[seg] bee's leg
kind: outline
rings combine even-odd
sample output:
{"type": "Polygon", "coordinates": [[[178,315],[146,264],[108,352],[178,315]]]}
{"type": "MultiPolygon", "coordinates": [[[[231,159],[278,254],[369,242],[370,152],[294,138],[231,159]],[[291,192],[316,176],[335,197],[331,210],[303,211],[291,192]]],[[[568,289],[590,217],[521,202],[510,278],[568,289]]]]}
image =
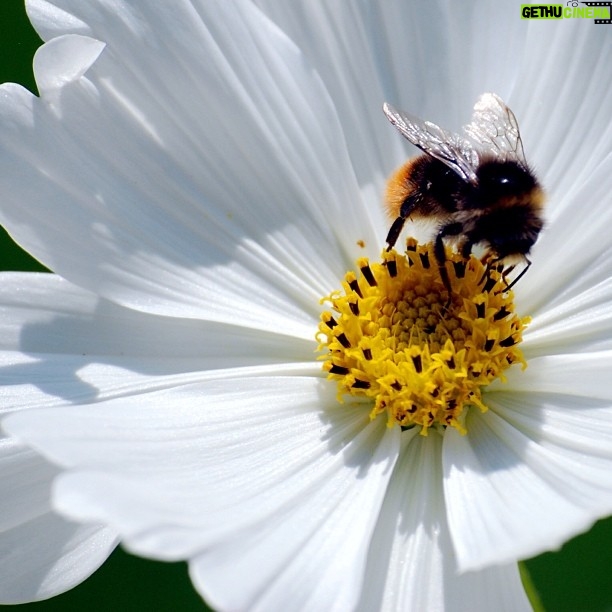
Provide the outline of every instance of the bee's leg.
{"type": "Polygon", "coordinates": [[[452,290],[447,270],[445,265],[446,259],[444,243],[443,239],[448,236],[454,236],[460,234],[463,229],[462,223],[454,222],[443,226],[438,232],[435,239],[434,248],[434,252],[439,268],[441,278],[445,288],[447,289],[449,296],[449,303],[452,290]]]}
{"type": "Polygon", "coordinates": [[[485,265],[485,269],[482,276],[478,282],[479,285],[482,284],[485,279],[490,277],[491,270],[497,265],[499,264],[501,260],[499,258],[489,257],[485,265]]]}
{"type": "Polygon", "coordinates": [[[387,244],[388,244],[387,251],[389,251],[394,247],[406,221],[414,210],[419,202],[418,198],[413,195],[409,195],[403,202],[399,212],[399,216],[394,221],[388,233],[386,240],[387,244]]]}
{"type": "Polygon", "coordinates": [[[474,244],[471,240],[467,239],[461,246],[461,254],[462,258],[466,260],[469,259],[470,255],[471,255],[474,244]]]}
{"type": "Polygon", "coordinates": [[[524,257],[526,265],[525,267],[510,284],[506,286],[506,291],[509,291],[523,276],[527,271],[531,265],[532,262],[526,257],[524,257]]]}
{"type": "Polygon", "coordinates": [[[398,238],[405,223],[406,219],[402,216],[398,216],[393,223],[388,233],[386,240],[387,244],[387,251],[390,251],[394,246],[398,238]]]}
{"type": "MultiPolygon", "coordinates": [[[[510,286],[509,282],[508,281],[508,275],[512,273],[516,266],[517,265],[511,265],[501,271],[502,280],[504,281],[505,285],[505,291],[507,291],[510,286]]],[[[512,283],[514,282],[513,280],[512,283]]]]}

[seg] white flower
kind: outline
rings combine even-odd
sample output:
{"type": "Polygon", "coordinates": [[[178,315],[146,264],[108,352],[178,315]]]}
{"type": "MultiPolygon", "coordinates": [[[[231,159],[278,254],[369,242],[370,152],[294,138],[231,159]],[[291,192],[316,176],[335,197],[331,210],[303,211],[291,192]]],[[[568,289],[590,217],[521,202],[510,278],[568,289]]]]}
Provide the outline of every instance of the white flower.
{"type": "MultiPolygon", "coordinates": [[[[66,0],[30,0],[29,15],[46,43],[35,56],[35,72],[41,100],[10,84],[0,88],[0,221],[21,245],[59,275],[2,275],[0,297],[6,311],[2,340],[9,386],[3,390],[4,429],[42,454],[56,469],[22,448],[14,468],[31,479],[38,496],[22,496],[21,505],[48,513],[49,488],[53,480],[53,509],[87,527],[70,526],[81,542],[88,532],[105,542],[88,562],[90,572],[113,545],[115,532],[132,551],[160,559],[188,559],[194,585],[218,609],[526,609],[515,561],[555,547],[612,510],[612,387],[606,379],[612,360],[610,198],[609,112],[612,93],[605,31],[583,21],[528,23],[513,2],[454,4],[358,3],[184,0],[173,4],[66,0]],[[340,404],[314,353],[321,298],[336,289],[358,256],[379,257],[387,227],[379,202],[386,174],[406,158],[404,144],[379,111],[385,99],[454,130],[466,121],[476,96],[484,91],[499,92],[519,117],[527,155],[549,192],[546,230],[534,250],[532,267],[516,288],[517,310],[533,319],[520,346],[530,367],[507,370],[508,383],[492,386],[484,396],[489,412],[469,411],[464,437],[450,427],[443,436],[386,426],[385,418],[369,421],[369,405],[340,404]]],[[[31,582],[7,590],[10,600],[51,594],[31,582]]],[[[23,573],[41,571],[23,557],[23,573]]],[[[17,478],[7,478],[7,490],[17,491],[17,478]]]]}

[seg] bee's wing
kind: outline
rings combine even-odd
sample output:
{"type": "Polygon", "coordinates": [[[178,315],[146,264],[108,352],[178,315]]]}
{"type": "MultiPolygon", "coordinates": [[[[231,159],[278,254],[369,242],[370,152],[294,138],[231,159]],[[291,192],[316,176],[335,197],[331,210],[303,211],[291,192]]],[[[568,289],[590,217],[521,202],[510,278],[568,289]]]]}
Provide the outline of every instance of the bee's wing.
{"type": "Polygon", "coordinates": [[[475,171],[479,163],[479,155],[472,143],[459,135],[447,131],[428,121],[424,121],[406,112],[398,110],[386,102],[383,106],[383,111],[389,120],[401,133],[407,139],[426,153],[444,163],[454,171],[466,181],[476,183],[476,176],[475,171]]]}
{"type": "Polygon", "coordinates": [[[497,95],[490,93],[484,93],[475,104],[471,123],[465,126],[464,130],[469,138],[476,143],[481,154],[489,153],[501,161],[516,161],[526,167],[526,162],[517,121],[513,113],[497,95]]]}

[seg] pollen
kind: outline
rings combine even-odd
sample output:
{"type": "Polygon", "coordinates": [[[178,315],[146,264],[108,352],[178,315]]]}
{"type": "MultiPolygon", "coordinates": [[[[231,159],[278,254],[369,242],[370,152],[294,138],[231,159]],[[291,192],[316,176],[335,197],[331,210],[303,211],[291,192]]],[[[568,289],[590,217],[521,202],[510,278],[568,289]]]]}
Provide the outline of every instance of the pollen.
{"type": "Polygon", "coordinates": [[[465,417],[469,408],[487,411],[481,392],[497,378],[505,382],[504,371],[515,364],[527,365],[518,347],[529,318],[519,318],[515,311],[512,291],[508,290],[501,266],[486,264],[472,254],[467,260],[450,250],[446,252],[446,269],[452,289],[450,293],[445,289],[431,245],[420,245],[411,239],[404,254],[384,250],[380,262],[373,263],[364,258],[357,259],[356,270],[346,274],[341,288],[321,301],[331,307],[322,314],[317,336],[324,372],[338,384],[338,401],[344,401],[351,396],[371,399],[371,420],[385,414],[388,426],[419,427],[421,434],[427,435],[429,428],[453,427],[465,434],[465,417]]]}

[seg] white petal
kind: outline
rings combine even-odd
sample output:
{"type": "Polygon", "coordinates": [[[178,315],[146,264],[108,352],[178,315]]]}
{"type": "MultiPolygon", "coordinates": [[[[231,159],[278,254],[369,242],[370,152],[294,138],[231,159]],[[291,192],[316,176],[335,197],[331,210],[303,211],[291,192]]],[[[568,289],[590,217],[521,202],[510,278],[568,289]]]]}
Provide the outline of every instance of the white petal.
{"type": "Polygon", "coordinates": [[[523,336],[525,342],[521,347],[528,361],[538,355],[550,355],[558,353],[569,353],[603,351],[612,348],[612,277],[601,274],[600,279],[590,278],[592,284],[563,301],[555,300],[555,305],[548,305],[534,316],[523,336]]]}
{"type": "Polygon", "coordinates": [[[596,520],[612,511],[612,411],[608,401],[579,399],[551,393],[500,393],[487,394],[486,401],[492,408],[485,414],[473,413],[468,419],[466,437],[448,430],[444,446],[445,491],[450,527],[460,567],[467,570],[529,557],[558,547],[569,538],[587,529],[596,520]]]}
{"type": "Polygon", "coordinates": [[[242,379],[211,383],[83,407],[23,411],[5,419],[4,426],[61,464],[75,468],[57,483],[57,505],[67,514],[81,520],[99,520],[117,528],[127,545],[140,553],[167,559],[191,558],[195,583],[212,605],[227,609],[282,609],[293,595],[309,609],[349,609],[359,593],[370,535],[399,449],[399,431],[387,428],[383,420],[369,423],[367,406],[338,407],[331,384],[320,389],[316,380],[283,378],[242,379]]]}
{"type": "Polygon", "coordinates": [[[0,278],[0,412],[16,408],[63,401],[93,401],[119,395],[143,392],[213,377],[237,376],[236,369],[244,373],[307,373],[317,376],[321,368],[314,359],[315,343],[247,329],[199,321],[156,316],[123,308],[85,291],[54,275],[26,273],[1,273],[0,278]]]}
{"type": "MultiPolygon", "coordinates": [[[[314,490],[304,486],[298,506],[277,511],[245,533],[240,533],[199,555],[190,564],[190,575],[207,600],[223,609],[276,610],[352,610],[361,589],[368,546],[398,447],[397,431],[385,429],[385,425],[378,423],[367,426],[362,435],[356,435],[341,453],[345,456],[342,463],[322,475],[314,490]]],[[[311,464],[310,469],[320,469],[311,464]]]]}
{"type": "Polygon", "coordinates": [[[31,451],[13,441],[0,438],[0,488],[2,495],[0,502],[0,601],[3,604],[25,602],[48,598],[70,589],[84,580],[104,562],[116,544],[114,531],[97,525],[81,525],[65,520],[50,509],[50,493],[51,483],[58,470],[31,451]]]}
{"type": "Polygon", "coordinates": [[[41,97],[54,102],[61,89],[68,84],[81,79],[85,73],[98,58],[104,47],[103,43],[91,38],[74,35],[67,35],[56,38],[40,48],[35,55],[33,64],[35,78],[41,97]]]}
{"type": "Polygon", "coordinates": [[[612,402],[612,387],[609,383],[609,373],[612,367],[612,350],[597,352],[572,355],[551,355],[534,358],[529,361],[527,369],[523,371],[519,368],[512,368],[506,372],[507,383],[494,383],[489,388],[485,400],[497,397],[496,391],[503,392],[522,393],[520,397],[543,393],[574,399],[585,400],[593,399],[597,401],[612,402]]]}
{"type": "Polygon", "coordinates": [[[68,33],[84,35],[91,35],[92,32],[88,25],[79,19],[67,9],[65,10],[56,2],[49,2],[46,0],[26,0],[26,8],[28,16],[40,37],[44,40],[46,40],[68,33]]]}
{"type": "MultiPolygon", "coordinates": [[[[124,12],[80,2],[62,4],[81,21],[92,20],[92,34],[108,44],[99,58],[83,78],[67,83],[51,99],[36,99],[14,86],[3,86],[0,102],[2,222],[25,248],[68,279],[125,305],[164,314],[214,319],[309,336],[319,298],[334,286],[361,238],[372,245],[375,239],[357,214],[346,215],[347,206],[360,200],[337,117],[325,88],[291,42],[248,2],[175,3],[171,20],[160,5],[139,4],[124,12]],[[156,45],[165,52],[150,52],[156,45]]],[[[40,64],[52,64],[55,41],[40,49],[40,64]]]]}
{"type": "Polygon", "coordinates": [[[380,165],[379,160],[390,160],[388,148],[395,156],[394,164],[399,163],[400,138],[386,123],[381,111],[382,102],[386,100],[424,118],[443,123],[444,127],[457,129],[468,120],[471,107],[479,94],[491,90],[504,95],[511,90],[519,72],[527,30],[524,23],[515,19],[515,8],[509,3],[472,2],[469,7],[437,0],[421,4],[393,0],[382,3],[330,3],[323,0],[297,0],[289,4],[265,0],[256,0],[258,4],[293,38],[320,73],[338,108],[356,168],[368,167],[358,162],[371,157],[371,166],[391,171],[394,165],[380,165]]]}
{"type": "MultiPolygon", "coordinates": [[[[386,99],[385,86],[389,86],[391,65],[380,66],[380,55],[383,51],[381,19],[376,18],[374,5],[353,3],[335,3],[299,0],[289,3],[260,0],[256,3],[292,38],[321,76],[334,101],[347,143],[347,148],[360,184],[366,186],[375,183],[375,193],[381,194],[386,176],[405,156],[402,140],[389,125],[382,112],[382,103],[386,99]]],[[[381,238],[384,231],[380,204],[375,200],[369,211],[374,223],[381,226],[381,238]]],[[[408,32],[401,41],[412,40],[408,32]]],[[[410,27],[411,21],[407,20],[406,25],[410,27]]]]}
{"type": "Polygon", "coordinates": [[[567,205],[557,212],[535,246],[533,254],[533,266],[516,287],[517,307],[523,312],[535,315],[575,298],[612,275],[612,243],[607,229],[612,222],[612,208],[610,194],[612,190],[612,153],[595,166],[590,167],[587,177],[575,181],[567,194],[563,194],[567,205]]]}
{"type": "Polygon", "coordinates": [[[0,484],[3,494],[0,500],[0,531],[5,532],[25,522],[33,520],[49,511],[50,483],[60,471],[58,469],[15,441],[7,438],[1,437],[0,442],[0,484]]]}
{"type": "Polygon", "coordinates": [[[359,609],[364,611],[375,610],[393,611],[408,610],[530,610],[521,582],[516,564],[512,564],[459,575],[448,531],[442,486],[441,439],[435,432],[426,438],[413,432],[404,432],[401,457],[395,467],[371,546],[363,591],[359,609]]]}
{"type": "Polygon", "coordinates": [[[90,576],[109,556],[117,543],[114,533],[110,529],[99,526],[84,526],[63,519],[52,511],[0,535],[0,571],[3,577],[0,588],[0,602],[5,603],[21,603],[49,598],[72,588],[90,576]]]}
{"type": "Polygon", "coordinates": [[[563,208],[573,208],[580,211],[578,215],[589,214],[592,202],[585,200],[574,203],[567,197],[590,178],[597,165],[610,151],[609,145],[612,129],[608,118],[612,100],[612,77],[606,61],[609,44],[609,32],[600,27],[585,27],[588,21],[580,19],[564,19],[556,23],[559,27],[549,28],[550,22],[533,20],[523,23],[529,28],[520,72],[521,78],[513,96],[513,109],[518,117],[528,159],[541,178],[549,196],[547,207],[547,218],[552,223],[563,208]],[[584,65],[588,62],[589,70],[584,70],[584,65]]]}
{"type": "Polygon", "coordinates": [[[522,311],[534,315],[572,299],[612,274],[610,253],[612,246],[606,227],[611,223],[612,159],[609,144],[612,134],[612,127],[608,118],[612,102],[612,75],[606,62],[609,39],[607,31],[597,27],[585,28],[581,19],[564,19],[554,31],[546,27],[547,23],[530,21],[527,61],[524,72],[525,79],[532,86],[517,88],[517,104],[523,135],[534,134],[528,140],[524,138],[528,158],[542,181],[548,196],[545,212],[546,226],[533,252],[533,267],[516,289],[517,301],[522,311]],[[571,121],[572,117],[588,117],[588,121],[571,121]],[[589,63],[589,71],[584,70],[585,61],[589,63]]]}

